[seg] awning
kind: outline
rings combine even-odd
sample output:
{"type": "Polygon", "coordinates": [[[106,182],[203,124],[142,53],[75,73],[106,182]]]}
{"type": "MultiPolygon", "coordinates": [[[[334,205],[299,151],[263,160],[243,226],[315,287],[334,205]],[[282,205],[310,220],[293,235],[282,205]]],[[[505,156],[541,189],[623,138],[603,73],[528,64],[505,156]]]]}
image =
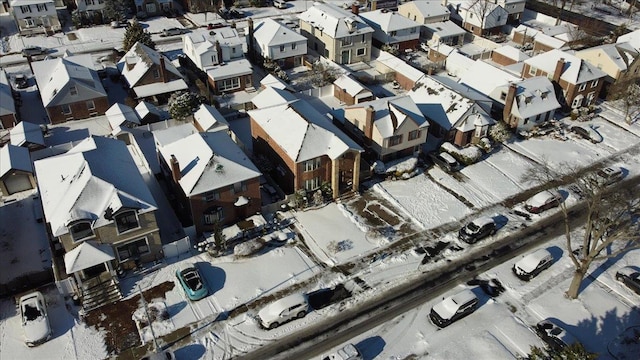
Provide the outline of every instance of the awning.
{"type": "Polygon", "coordinates": [[[250,202],[249,201],[246,197],[242,196],[240,196],[234,204],[234,206],[239,207],[246,205],[250,202]]]}
{"type": "Polygon", "coordinates": [[[106,244],[94,246],[89,243],[85,242],[74,249],[65,254],[64,259],[67,274],[71,274],[115,259],[112,248],[106,244]]]}

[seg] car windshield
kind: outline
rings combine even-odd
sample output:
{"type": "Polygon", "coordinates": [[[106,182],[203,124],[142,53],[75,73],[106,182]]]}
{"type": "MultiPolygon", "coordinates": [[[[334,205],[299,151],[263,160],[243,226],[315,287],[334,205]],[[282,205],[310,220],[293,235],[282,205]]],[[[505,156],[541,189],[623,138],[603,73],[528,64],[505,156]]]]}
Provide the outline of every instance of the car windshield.
{"type": "Polygon", "coordinates": [[[193,290],[199,290],[203,285],[198,275],[195,270],[191,269],[187,269],[182,272],[182,275],[188,287],[193,290]]]}
{"type": "Polygon", "coordinates": [[[467,225],[467,229],[471,232],[475,233],[476,232],[479,230],[479,226],[472,222],[467,225]]]}
{"type": "Polygon", "coordinates": [[[41,316],[42,316],[42,314],[38,307],[30,304],[25,304],[23,312],[24,312],[24,316],[26,321],[31,321],[35,320],[41,316]]]}

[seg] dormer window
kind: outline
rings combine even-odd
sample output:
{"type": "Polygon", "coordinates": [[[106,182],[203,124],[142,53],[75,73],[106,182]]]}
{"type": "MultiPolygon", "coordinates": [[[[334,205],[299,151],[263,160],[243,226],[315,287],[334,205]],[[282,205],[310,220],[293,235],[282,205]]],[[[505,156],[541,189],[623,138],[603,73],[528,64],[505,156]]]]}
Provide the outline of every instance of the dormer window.
{"type": "Polygon", "coordinates": [[[77,87],[75,86],[71,86],[69,89],[69,91],[70,95],[74,96],[78,94],[77,87]]]}
{"type": "Polygon", "coordinates": [[[119,214],[115,215],[115,221],[118,233],[126,232],[130,230],[135,229],[140,227],[137,215],[135,210],[126,210],[119,214]]]}
{"type": "Polygon", "coordinates": [[[77,242],[90,237],[93,237],[94,235],[91,225],[91,222],[87,220],[81,220],[69,225],[68,228],[69,234],[71,235],[73,242],[77,242]]]}

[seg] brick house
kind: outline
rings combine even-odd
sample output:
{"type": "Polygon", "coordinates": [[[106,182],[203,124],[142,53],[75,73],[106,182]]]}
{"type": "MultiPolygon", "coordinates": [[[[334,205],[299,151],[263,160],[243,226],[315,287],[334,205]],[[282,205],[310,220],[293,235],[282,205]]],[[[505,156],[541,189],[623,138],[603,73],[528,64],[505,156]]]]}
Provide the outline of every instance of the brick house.
{"type": "Polygon", "coordinates": [[[285,193],[292,193],[302,189],[310,192],[318,190],[326,182],[331,186],[334,199],[347,192],[359,190],[360,160],[362,148],[340,130],[328,119],[304,100],[297,100],[286,103],[249,111],[254,153],[263,155],[274,164],[273,177],[285,193]]]}
{"type": "Polygon", "coordinates": [[[375,97],[370,89],[365,86],[349,75],[345,74],[338,78],[333,82],[334,96],[336,98],[347,105],[351,105],[368,101],[373,100],[375,97]]]}
{"type": "Polygon", "coordinates": [[[84,54],[33,62],[32,66],[41,99],[51,124],[56,124],[71,120],[83,119],[94,116],[103,115],[110,106],[107,94],[97,73],[94,69],[93,60],[90,54],[84,54]]]}
{"type": "Polygon", "coordinates": [[[6,74],[5,70],[0,70],[0,129],[9,129],[19,122],[17,110],[16,109],[16,104],[13,95],[13,90],[6,74]]]}
{"type": "Polygon", "coordinates": [[[510,45],[505,45],[493,50],[491,56],[491,60],[497,64],[504,66],[513,65],[511,64],[519,63],[531,57],[516,48],[510,45]]]}
{"type": "Polygon", "coordinates": [[[7,144],[0,148],[0,194],[7,196],[20,192],[36,188],[36,183],[33,172],[33,168],[28,148],[7,144]]]}
{"type": "Polygon", "coordinates": [[[387,46],[403,51],[407,49],[414,49],[418,47],[420,34],[420,24],[395,12],[384,9],[362,13],[360,16],[366,23],[374,29],[373,38],[373,45],[379,48],[387,46]]]}

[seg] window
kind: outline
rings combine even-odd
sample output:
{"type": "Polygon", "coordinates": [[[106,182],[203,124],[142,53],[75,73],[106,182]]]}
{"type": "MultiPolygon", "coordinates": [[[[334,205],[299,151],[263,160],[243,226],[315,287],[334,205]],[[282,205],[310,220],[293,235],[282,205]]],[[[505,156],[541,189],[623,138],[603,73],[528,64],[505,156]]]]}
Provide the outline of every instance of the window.
{"type": "Polygon", "coordinates": [[[62,113],[65,115],[70,115],[72,112],[70,106],[68,104],[64,104],[63,106],[62,104],[62,113]]]}
{"type": "Polygon", "coordinates": [[[206,202],[208,202],[220,199],[220,195],[218,192],[214,191],[209,191],[211,192],[204,193],[202,199],[206,202]]]}
{"type": "Polygon", "coordinates": [[[292,43],[291,47],[293,51],[294,50],[295,50],[297,46],[297,44],[296,43],[292,43]]]}
{"type": "Polygon", "coordinates": [[[402,135],[397,135],[389,138],[389,146],[394,146],[402,143],[402,135]]]}
{"type": "Polygon", "coordinates": [[[421,131],[419,130],[414,130],[410,132],[409,131],[408,138],[409,141],[414,140],[420,138],[421,134],[421,131]]]}
{"type": "Polygon", "coordinates": [[[224,212],[222,207],[217,206],[208,209],[203,212],[203,220],[204,224],[208,225],[212,225],[216,222],[221,222],[224,218],[224,212]]]}
{"type": "Polygon", "coordinates": [[[31,6],[27,5],[25,6],[20,6],[21,11],[24,15],[24,13],[29,13],[31,12],[30,7],[31,6]]]}
{"type": "Polygon", "coordinates": [[[240,88],[240,82],[239,78],[235,78],[227,79],[218,81],[218,90],[223,91],[236,89],[240,88]]]}
{"type": "Polygon", "coordinates": [[[486,136],[488,127],[483,126],[479,126],[475,128],[475,135],[473,135],[477,138],[481,138],[486,136]]]}
{"type": "Polygon", "coordinates": [[[74,96],[78,94],[77,87],[75,86],[71,86],[69,89],[69,91],[70,95],[74,96]]]}
{"type": "Polygon", "coordinates": [[[91,222],[87,221],[81,221],[69,226],[68,230],[74,242],[76,242],[94,235],[91,226],[91,222]]]}
{"type": "Polygon", "coordinates": [[[578,95],[580,96],[576,96],[572,102],[572,108],[577,108],[581,106],[583,97],[582,95],[578,95]]]}
{"type": "Polygon", "coordinates": [[[158,68],[154,68],[152,71],[152,74],[153,78],[157,79],[160,78],[160,72],[158,68]]]}
{"type": "Polygon", "coordinates": [[[366,53],[366,48],[360,48],[356,50],[356,55],[359,56],[364,56],[366,53]]]}
{"type": "Polygon", "coordinates": [[[26,27],[35,27],[36,25],[34,20],[30,18],[25,18],[27,19],[24,19],[26,27]]]}
{"type": "Polygon", "coordinates": [[[342,46],[349,46],[353,44],[353,40],[351,36],[343,38],[342,42],[342,46]]]}
{"type": "Polygon", "coordinates": [[[314,158],[316,159],[309,160],[304,162],[304,172],[307,172],[315,170],[319,168],[321,164],[321,159],[319,158],[314,158]]]}
{"type": "Polygon", "coordinates": [[[360,125],[359,120],[355,119],[354,118],[353,123],[354,127],[358,129],[360,129],[360,125]]]}
{"type": "Polygon", "coordinates": [[[243,192],[247,190],[247,187],[246,182],[242,181],[243,182],[235,183],[233,185],[233,194],[243,192]]]}
{"type": "Polygon", "coordinates": [[[284,52],[285,50],[285,46],[284,45],[280,45],[279,48],[280,48],[280,52],[284,52]]]}
{"type": "Polygon", "coordinates": [[[598,84],[598,79],[594,80],[593,79],[591,86],[591,88],[595,88],[598,84]]]}
{"type": "Polygon", "coordinates": [[[95,108],[95,104],[93,100],[90,100],[86,102],[87,108],[89,110],[94,110],[95,108]]]}
{"type": "Polygon", "coordinates": [[[361,36],[361,43],[365,43],[366,41],[366,37],[363,33],[361,36]]]}
{"type": "Polygon", "coordinates": [[[150,253],[149,244],[148,246],[147,238],[141,238],[116,247],[116,251],[120,262],[123,262],[130,259],[138,259],[142,255],[150,253]]]}
{"type": "Polygon", "coordinates": [[[592,103],[595,98],[595,92],[591,92],[587,94],[586,100],[588,105],[592,104],[592,103]]]}
{"type": "Polygon", "coordinates": [[[529,75],[534,76],[536,76],[537,70],[535,67],[531,66],[529,68],[529,75]]]}
{"type": "Polygon", "coordinates": [[[587,85],[586,82],[581,84],[580,85],[578,91],[580,91],[580,92],[585,90],[587,85]]]}
{"type": "Polygon", "coordinates": [[[503,91],[502,91],[500,95],[500,99],[502,100],[506,100],[507,93],[503,91]]]}
{"type": "Polygon", "coordinates": [[[115,216],[115,221],[118,233],[122,233],[134,229],[139,228],[138,219],[135,210],[129,210],[115,216]]]}
{"type": "Polygon", "coordinates": [[[235,54],[236,53],[236,49],[234,46],[232,49],[232,53],[235,54]]]}
{"type": "Polygon", "coordinates": [[[500,21],[501,19],[501,15],[498,15],[496,19],[496,21],[500,21]]]}
{"type": "Polygon", "coordinates": [[[415,28],[411,28],[410,31],[410,33],[413,34],[417,32],[417,28],[413,27],[415,28]]]}
{"type": "Polygon", "coordinates": [[[389,36],[394,37],[396,36],[397,32],[395,31],[390,31],[389,34],[389,36]]]}
{"type": "Polygon", "coordinates": [[[311,191],[315,190],[319,188],[321,183],[320,181],[320,177],[316,177],[314,178],[305,180],[305,185],[304,183],[305,190],[310,191],[311,191]]]}

